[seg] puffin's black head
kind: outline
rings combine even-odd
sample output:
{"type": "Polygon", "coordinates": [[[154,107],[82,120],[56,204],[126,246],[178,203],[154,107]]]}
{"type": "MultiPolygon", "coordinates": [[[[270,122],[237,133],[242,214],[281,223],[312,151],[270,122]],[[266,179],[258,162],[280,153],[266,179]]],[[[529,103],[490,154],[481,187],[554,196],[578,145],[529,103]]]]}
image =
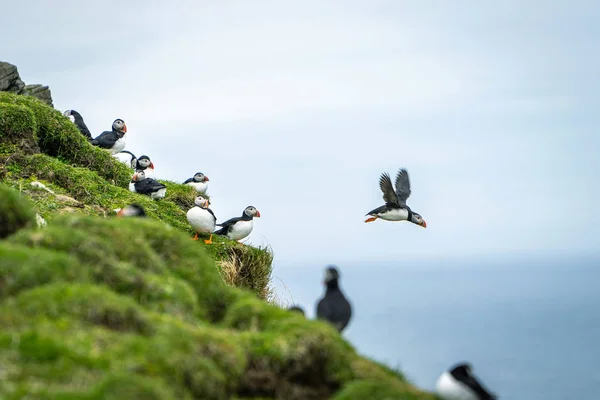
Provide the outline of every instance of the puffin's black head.
{"type": "Polygon", "coordinates": [[[304,310],[299,306],[292,306],[288,308],[289,311],[293,311],[301,313],[304,317],[305,313],[304,310]]]}
{"type": "Polygon", "coordinates": [[[142,170],[140,170],[133,174],[132,178],[132,182],[138,182],[143,180],[146,179],[145,172],[142,170]]]}
{"type": "Polygon", "coordinates": [[[195,182],[206,182],[210,179],[201,172],[197,172],[194,176],[193,178],[195,182]]]}
{"type": "Polygon", "coordinates": [[[127,128],[125,122],[121,119],[117,119],[113,122],[112,127],[112,129],[115,131],[125,133],[127,132],[127,128]]]}
{"type": "Polygon", "coordinates": [[[154,169],[154,166],[149,157],[145,155],[141,155],[137,160],[136,167],[136,169],[143,169],[150,168],[154,169]]]}
{"type": "Polygon", "coordinates": [[[81,116],[77,111],[73,110],[68,110],[64,111],[63,115],[69,118],[70,121],[74,123],[76,118],[81,116]]]}
{"type": "Polygon", "coordinates": [[[249,206],[245,208],[244,213],[246,215],[252,218],[255,217],[259,217],[261,216],[259,211],[253,206],[249,206]]]}
{"type": "Polygon", "coordinates": [[[458,364],[457,364],[450,369],[450,373],[454,376],[458,378],[461,377],[471,377],[472,375],[472,367],[470,363],[466,362],[462,362],[458,364]]]}
{"type": "Polygon", "coordinates": [[[146,217],[146,215],[145,211],[142,206],[136,203],[134,203],[124,207],[118,212],[117,216],[122,217],[146,217]]]}
{"type": "Polygon", "coordinates": [[[426,228],[426,223],[424,219],[423,219],[421,215],[415,212],[412,212],[412,215],[411,222],[418,225],[423,227],[426,228]]]}
{"type": "Polygon", "coordinates": [[[340,278],[340,274],[336,266],[335,265],[331,265],[326,268],[325,269],[325,280],[322,282],[329,288],[337,287],[338,285],[338,281],[340,278]]]}

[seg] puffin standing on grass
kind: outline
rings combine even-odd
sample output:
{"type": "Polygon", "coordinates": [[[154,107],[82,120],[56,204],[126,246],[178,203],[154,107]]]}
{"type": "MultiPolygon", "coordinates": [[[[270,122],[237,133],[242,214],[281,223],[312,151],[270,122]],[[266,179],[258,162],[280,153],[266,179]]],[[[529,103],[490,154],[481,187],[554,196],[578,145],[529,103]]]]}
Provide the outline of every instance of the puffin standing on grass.
{"type": "Polygon", "coordinates": [[[247,206],[243,212],[241,217],[232,218],[220,224],[215,224],[222,227],[213,233],[215,234],[225,236],[232,240],[236,240],[238,241],[248,236],[251,232],[253,228],[253,218],[261,216],[259,211],[254,206],[247,206]]]}
{"type": "Polygon", "coordinates": [[[164,198],[166,194],[166,186],[156,180],[152,178],[146,178],[144,171],[140,171],[135,173],[132,178],[129,184],[129,190],[133,192],[145,195],[149,195],[153,199],[155,200],[164,198]]]}
{"type": "Polygon", "coordinates": [[[203,241],[207,244],[212,244],[212,238],[216,223],[216,217],[213,212],[209,207],[210,204],[208,199],[199,196],[195,198],[195,206],[188,210],[186,216],[189,223],[194,229],[196,233],[193,239],[198,241],[198,233],[210,233],[210,238],[203,241]]]}
{"type": "Polygon", "coordinates": [[[120,152],[125,149],[126,143],[126,137],[127,127],[125,123],[122,119],[117,119],[113,122],[111,131],[105,131],[91,141],[91,144],[98,147],[109,150],[113,155],[120,152]]]}
{"type": "Polygon", "coordinates": [[[325,271],[325,276],[324,283],[326,287],[326,291],[324,297],[317,303],[316,312],[317,318],[328,321],[341,333],[347,326],[352,316],[352,308],[350,303],[340,289],[339,284],[339,270],[334,266],[328,266],[325,271]]]}
{"type": "Polygon", "coordinates": [[[68,117],[77,127],[82,134],[90,141],[92,140],[92,136],[80,113],[74,110],[66,110],[63,115],[68,117]]]}
{"type": "Polygon", "coordinates": [[[153,178],[155,175],[154,168],[155,168],[153,163],[148,156],[144,155],[143,155],[136,159],[136,163],[134,167],[135,171],[138,172],[144,171],[146,177],[149,178],[153,178]]]}
{"type": "Polygon", "coordinates": [[[436,394],[443,400],[496,400],[497,396],[487,391],[473,375],[470,363],[460,363],[448,371],[445,371],[438,379],[435,386],[436,394]]]}
{"type": "Polygon", "coordinates": [[[386,204],[375,209],[366,214],[369,218],[364,222],[370,222],[374,221],[378,218],[389,221],[409,221],[415,224],[426,228],[426,221],[417,213],[412,211],[406,202],[411,193],[410,183],[408,173],[403,167],[397,174],[395,181],[395,191],[389,173],[385,172],[381,175],[379,183],[381,191],[383,192],[383,198],[386,204]]]}
{"type": "Polygon", "coordinates": [[[198,194],[205,194],[207,190],[209,178],[206,176],[201,172],[198,172],[191,178],[186,179],[183,184],[193,186],[198,194]]]}

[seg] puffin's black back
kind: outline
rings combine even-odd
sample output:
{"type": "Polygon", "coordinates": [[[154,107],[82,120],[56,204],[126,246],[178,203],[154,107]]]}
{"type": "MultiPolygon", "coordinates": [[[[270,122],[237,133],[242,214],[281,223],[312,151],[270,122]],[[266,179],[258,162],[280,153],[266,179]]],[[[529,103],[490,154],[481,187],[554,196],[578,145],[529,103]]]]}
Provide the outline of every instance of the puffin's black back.
{"type": "Polygon", "coordinates": [[[143,194],[149,194],[164,188],[166,188],[166,186],[156,180],[151,178],[147,178],[140,181],[134,182],[136,192],[143,194]]]}

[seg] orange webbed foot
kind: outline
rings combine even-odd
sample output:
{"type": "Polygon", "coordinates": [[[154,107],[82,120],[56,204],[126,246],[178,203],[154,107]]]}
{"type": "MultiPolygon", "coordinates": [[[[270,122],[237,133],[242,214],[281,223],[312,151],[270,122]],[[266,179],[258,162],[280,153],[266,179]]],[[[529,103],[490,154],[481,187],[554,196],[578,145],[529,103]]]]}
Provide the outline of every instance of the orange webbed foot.
{"type": "Polygon", "coordinates": [[[194,235],[193,240],[198,240],[198,234],[196,231],[195,237],[194,235]]]}
{"type": "Polygon", "coordinates": [[[374,216],[376,217],[371,217],[365,220],[365,223],[371,222],[375,221],[378,217],[374,216]]]}
{"type": "Polygon", "coordinates": [[[209,239],[204,240],[204,243],[206,244],[210,244],[214,243],[212,241],[212,234],[211,234],[209,239]]]}

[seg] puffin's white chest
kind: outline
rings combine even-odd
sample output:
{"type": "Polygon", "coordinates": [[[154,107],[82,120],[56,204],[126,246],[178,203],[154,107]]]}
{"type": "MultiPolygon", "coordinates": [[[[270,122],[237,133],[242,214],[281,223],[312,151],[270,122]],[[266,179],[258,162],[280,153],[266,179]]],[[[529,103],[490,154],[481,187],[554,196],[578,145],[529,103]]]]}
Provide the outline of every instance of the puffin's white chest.
{"type": "Polygon", "coordinates": [[[130,191],[135,192],[136,192],[135,185],[135,183],[130,181],[129,183],[129,187],[128,185],[130,191]]]}
{"type": "Polygon", "coordinates": [[[443,400],[478,400],[477,395],[466,385],[461,382],[454,379],[450,373],[445,371],[438,379],[435,386],[437,395],[443,400]]]}
{"type": "Polygon", "coordinates": [[[404,209],[394,209],[387,211],[384,213],[379,214],[379,218],[389,221],[398,221],[407,220],[408,216],[408,210],[404,209]]]}
{"type": "Polygon", "coordinates": [[[206,182],[189,182],[188,185],[190,185],[194,187],[197,193],[203,194],[206,193],[208,185],[206,182]]]}
{"type": "Polygon", "coordinates": [[[165,197],[166,193],[166,188],[162,188],[158,190],[151,193],[150,196],[153,199],[161,199],[165,197]]]}
{"type": "Polygon", "coordinates": [[[110,150],[113,155],[120,152],[120,151],[124,150],[124,149],[126,145],[126,136],[124,135],[123,137],[118,139],[110,150]]]}
{"type": "Polygon", "coordinates": [[[227,236],[233,240],[239,240],[244,238],[248,236],[251,232],[253,228],[253,220],[245,221],[242,220],[237,222],[231,227],[230,231],[227,236]]]}
{"type": "Polygon", "coordinates": [[[215,225],[215,220],[213,216],[206,210],[196,206],[190,209],[186,214],[188,221],[193,228],[198,232],[210,233],[214,231],[215,225]]]}

